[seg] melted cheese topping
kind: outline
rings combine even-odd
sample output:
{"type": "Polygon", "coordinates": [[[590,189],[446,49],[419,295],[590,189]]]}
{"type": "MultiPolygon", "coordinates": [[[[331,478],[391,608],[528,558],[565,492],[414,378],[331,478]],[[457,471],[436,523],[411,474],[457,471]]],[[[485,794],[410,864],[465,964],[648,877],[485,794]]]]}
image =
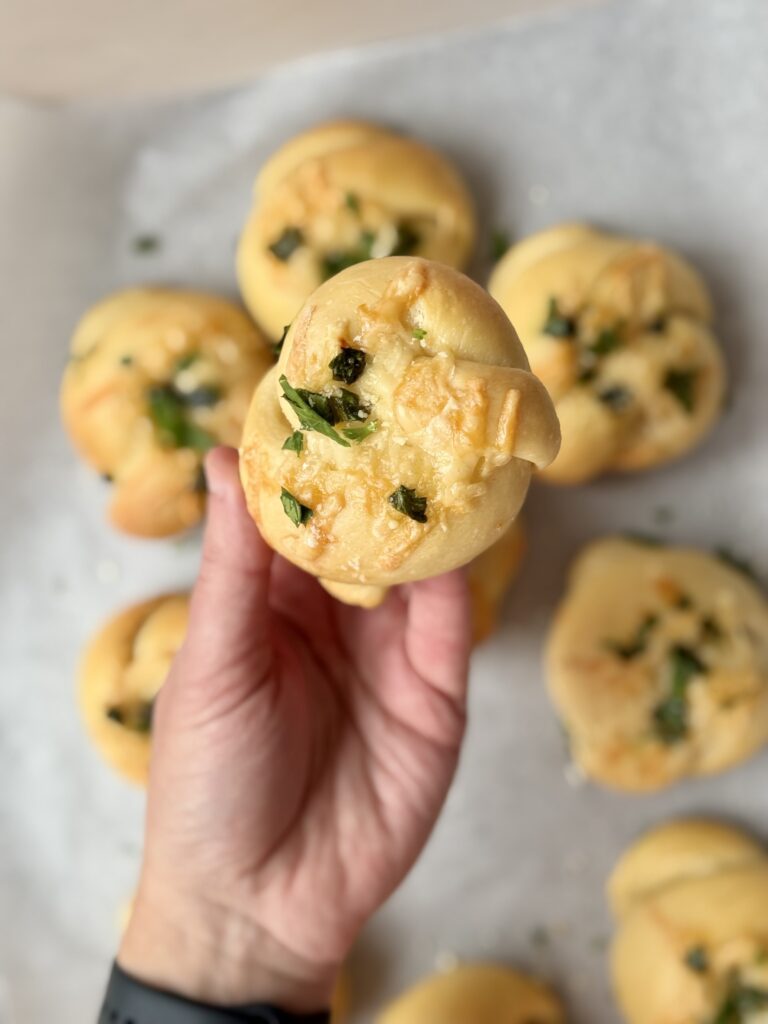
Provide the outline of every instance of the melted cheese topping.
{"type": "Polygon", "coordinates": [[[768,603],[750,580],[709,554],[684,549],[651,547],[627,541],[607,540],[592,544],[577,561],[568,592],[559,609],[550,634],[547,660],[550,691],[570,735],[573,756],[586,774],[610,786],[630,790],[653,790],[687,776],[718,772],[750,756],[768,741],[768,603]]]}
{"type": "Polygon", "coordinates": [[[553,396],[564,433],[561,455],[544,475],[555,482],[578,483],[606,471],[642,469],[679,456],[705,436],[722,408],[725,374],[721,353],[709,326],[711,311],[707,290],[692,268],[674,253],[660,247],[570,225],[541,232],[513,248],[499,263],[488,286],[519,330],[534,369],[553,396]]]}
{"type": "Polygon", "coordinates": [[[273,361],[264,340],[240,310],[222,298],[196,293],[154,289],[138,289],[119,293],[96,306],[83,318],[73,338],[71,359],[64,376],[61,395],[62,412],[66,428],[81,455],[115,486],[110,514],[115,525],[133,534],[161,536],[185,529],[202,518],[205,496],[200,476],[203,453],[210,444],[222,443],[237,446],[253,389],[273,361]],[[193,433],[191,443],[178,444],[181,433],[167,435],[152,408],[152,395],[159,392],[159,402],[180,414],[193,433]]]}

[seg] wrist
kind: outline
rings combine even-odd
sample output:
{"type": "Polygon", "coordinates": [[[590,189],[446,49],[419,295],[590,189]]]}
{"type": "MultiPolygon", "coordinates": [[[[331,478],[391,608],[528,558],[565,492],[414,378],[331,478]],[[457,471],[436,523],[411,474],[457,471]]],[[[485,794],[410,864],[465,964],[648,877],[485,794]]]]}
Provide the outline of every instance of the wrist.
{"type": "Polygon", "coordinates": [[[144,885],[140,890],[117,956],[118,963],[125,972],[145,983],[187,998],[219,1006],[232,1006],[262,1003],[274,1005],[295,1013],[314,1013],[329,1007],[339,964],[312,964],[288,950],[252,921],[232,909],[164,893],[159,898],[144,885]]]}

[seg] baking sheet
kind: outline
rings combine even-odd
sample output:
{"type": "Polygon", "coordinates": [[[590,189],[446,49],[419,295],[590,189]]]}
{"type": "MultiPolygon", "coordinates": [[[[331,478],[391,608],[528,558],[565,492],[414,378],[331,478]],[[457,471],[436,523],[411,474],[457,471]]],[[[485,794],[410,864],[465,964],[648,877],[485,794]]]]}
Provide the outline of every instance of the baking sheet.
{"type": "MultiPolygon", "coordinates": [[[[438,829],[415,872],[363,935],[352,959],[357,1024],[369,1020],[382,1001],[451,956],[500,959],[534,969],[557,984],[576,1024],[615,1023],[603,950],[611,928],[602,896],[604,879],[619,852],[643,828],[678,812],[724,814],[768,835],[768,754],[715,780],[688,783],[657,797],[628,798],[582,785],[567,768],[558,727],[544,695],[540,662],[543,635],[570,559],[581,543],[608,530],[640,529],[704,545],[727,544],[768,573],[768,344],[768,258],[765,244],[768,70],[764,55],[768,20],[762,0],[637,0],[524,21],[514,27],[319,59],[284,68],[245,90],[171,104],[68,111],[0,103],[0,343],[2,350],[0,673],[0,1020],[9,1024],[93,1020],[117,936],[117,908],[132,892],[138,864],[143,798],[106,769],[84,739],[73,698],[73,670],[83,641],[104,616],[131,600],[193,580],[199,538],[157,544],[117,536],[103,523],[104,485],[77,464],[57,424],[56,394],[71,327],[84,306],[114,287],[141,281],[177,282],[234,292],[233,249],[256,167],[282,139],[316,120],[337,115],[372,117],[415,133],[448,152],[464,170],[477,197],[486,240],[494,227],[520,235],[561,219],[578,217],[671,242],[696,260],[713,287],[733,382],[733,404],[711,441],[680,464],[658,472],[565,491],[534,486],[526,511],[531,547],[498,636],[474,657],[469,735],[457,781],[438,829]],[[146,231],[162,240],[155,254],[137,256],[130,241],[146,231]]],[[[480,257],[473,270],[484,279],[488,264],[480,257]]]]}

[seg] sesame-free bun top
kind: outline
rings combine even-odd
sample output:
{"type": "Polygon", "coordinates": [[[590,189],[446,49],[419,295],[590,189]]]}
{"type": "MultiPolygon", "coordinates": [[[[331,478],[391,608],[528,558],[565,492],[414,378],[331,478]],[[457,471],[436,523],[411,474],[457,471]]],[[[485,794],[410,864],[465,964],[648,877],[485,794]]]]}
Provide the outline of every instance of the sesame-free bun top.
{"type": "Polygon", "coordinates": [[[763,1024],[768,1013],[768,857],[763,847],[739,829],[706,820],[685,820],[666,824],[641,837],[620,859],[607,886],[617,922],[611,957],[614,988],[628,1024],[698,1024],[702,1022],[763,1024]]]}
{"type": "MultiPolygon", "coordinates": [[[[343,584],[379,588],[434,575],[470,561],[505,533],[524,500],[533,467],[546,465],[556,454],[560,430],[544,386],[528,370],[526,356],[505,314],[483,289],[450,267],[416,258],[394,257],[358,264],[323,284],[308,300],[288,332],[277,367],[262,381],[251,404],[241,446],[241,475],[249,508],[267,541],[291,561],[320,578],[343,584]],[[336,423],[298,433],[299,452],[283,446],[301,427],[295,399],[285,400],[286,389],[300,389],[336,423]]],[[[366,604],[358,590],[349,600],[366,604]]]]}
{"type": "Polygon", "coordinates": [[[149,768],[153,703],[168,673],[172,661],[186,635],[189,610],[189,596],[185,592],[162,596],[130,606],[112,617],[90,639],[81,660],[78,682],[79,705],[88,734],[104,759],[122,776],[140,785],[146,785],[149,768]]]}
{"type": "Polygon", "coordinates": [[[692,266],[669,247],[604,232],[580,224],[565,224],[537,233],[512,247],[497,265],[488,288],[509,315],[526,349],[533,371],[541,378],[554,399],[564,438],[559,456],[542,475],[554,483],[578,484],[609,471],[643,470],[681,456],[705,437],[722,411],[726,374],[721,351],[711,329],[712,309],[707,287],[692,266]]]}
{"type": "Polygon", "coordinates": [[[375,1024],[534,1024],[563,1024],[565,1017],[562,1005],[553,992],[539,980],[508,967],[491,964],[461,964],[454,969],[427,977],[393,1001],[376,1019],[375,1024]]]}
{"type": "Polygon", "coordinates": [[[654,791],[686,777],[718,773],[750,757],[768,741],[768,600],[749,577],[709,552],[609,537],[590,544],[579,556],[571,572],[568,588],[551,627],[547,648],[547,674],[550,693],[570,738],[572,756],[588,777],[612,787],[630,791],[654,791]]]}
{"type": "Polygon", "coordinates": [[[476,234],[472,202],[460,177],[445,157],[423,144],[382,127],[362,121],[338,121],[319,125],[286,142],[267,162],[256,179],[253,205],[238,245],[237,270],[243,298],[255,318],[267,332],[277,339],[315,288],[341,268],[372,257],[414,254],[462,268],[466,263],[476,234]]]}
{"type": "Polygon", "coordinates": [[[217,444],[238,445],[252,390],[274,361],[269,346],[242,309],[223,298],[205,293],[165,288],[135,288],[113,294],[90,309],[77,325],[61,389],[61,408],[64,425],[79,454],[112,483],[109,520],[121,530],[138,536],[161,537],[180,532],[200,521],[205,507],[205,485],[201,463],[206,450],[217,444]]]}

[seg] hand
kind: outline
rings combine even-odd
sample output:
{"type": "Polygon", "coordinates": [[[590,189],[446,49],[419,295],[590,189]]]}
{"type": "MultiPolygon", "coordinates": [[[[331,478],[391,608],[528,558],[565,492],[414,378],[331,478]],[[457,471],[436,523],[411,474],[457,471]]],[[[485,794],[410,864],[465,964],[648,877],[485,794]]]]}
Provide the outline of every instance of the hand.
{"type": "Polygon", "coordinates": [[[272,553],[245,510],[234,450],[216,449],[206,463],[210,493],[202,565],[192,599],[188,635],[158,699],[153,724],[153,748],[144,860],[135,908],[118,957],[123,969],[157,986],[220,1005],[265,1001],[303,1013],[327,1007],[336,974],[360,928],[405,876],[430,834],[456,768],[465,722],[465,697],[470,639],[467,588],[461,571],[393,590],[373,612],[342,605],[326,594],[316,580],[272,553]]]}

